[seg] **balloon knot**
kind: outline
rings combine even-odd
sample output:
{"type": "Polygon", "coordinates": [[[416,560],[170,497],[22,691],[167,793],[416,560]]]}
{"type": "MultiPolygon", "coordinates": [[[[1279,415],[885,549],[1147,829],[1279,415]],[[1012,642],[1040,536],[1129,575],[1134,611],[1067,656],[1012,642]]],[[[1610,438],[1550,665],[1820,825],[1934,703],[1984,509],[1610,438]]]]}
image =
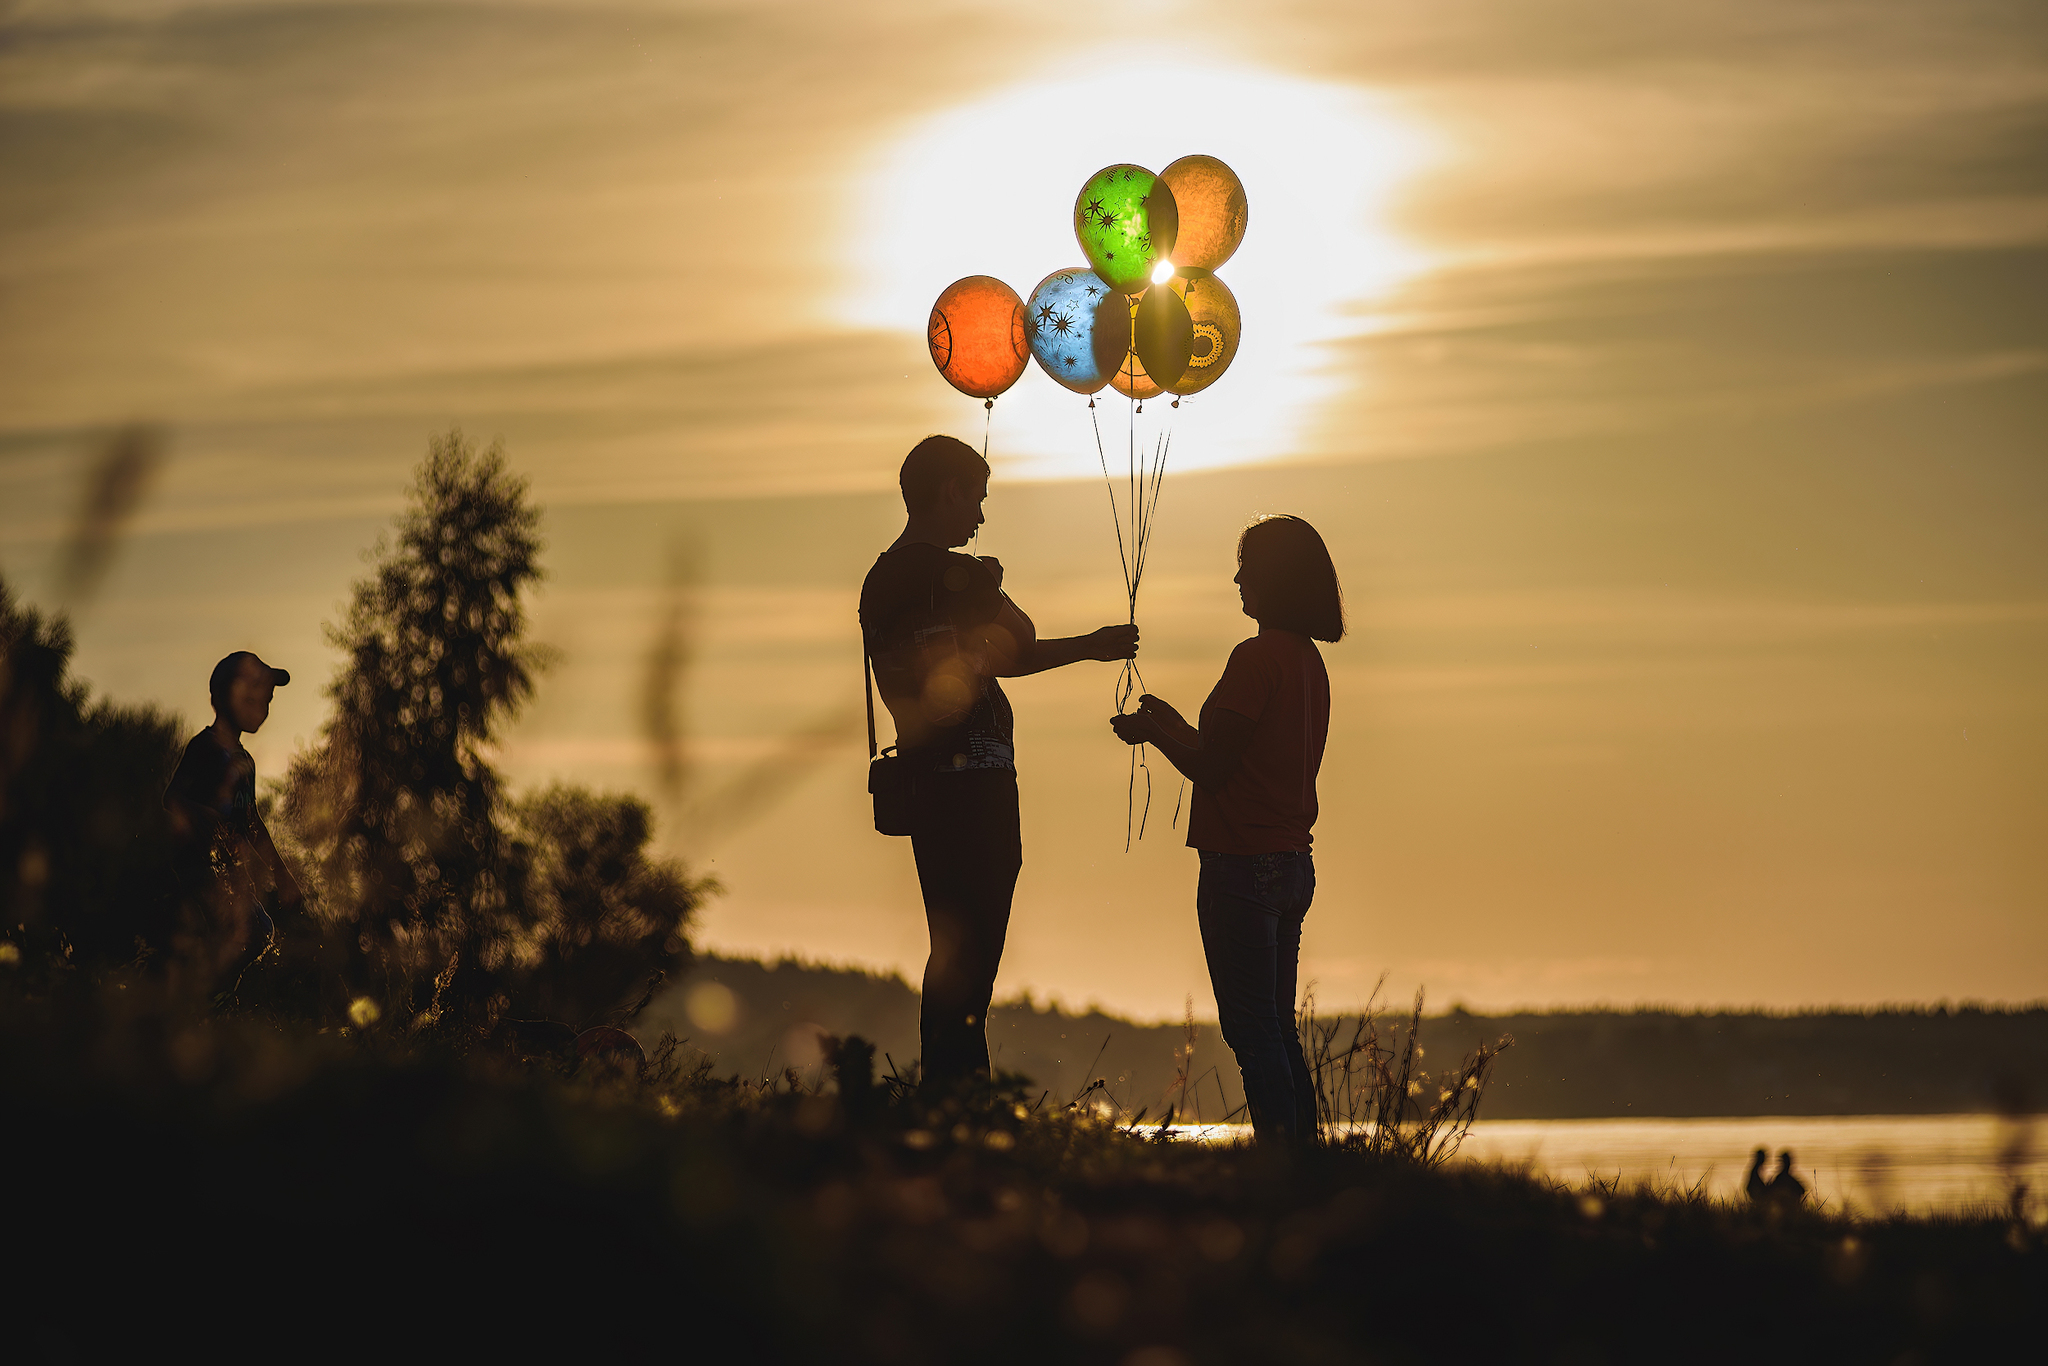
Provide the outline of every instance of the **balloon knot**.
{"type": "Polygon", "coordinates": [[[1143,410],[1142,401],[1136,407],[1136,413],[1142,414],[1143,410]]]}
{"type": "Polygon", "coordinates": [[[1091,397],[1088,405],[1090,409],[1095,408],[1096,404],[1095,398],[1091,397]]]}
{"type": "Polygon", "coordinates": [[[992,410],[993,404],[993,398],[985,400],[985,409],[992,410]]]}
{"type": "Polygon", "coordinates": [[[1172,402],[1170,406],[1176,409],[1180,406],[1180,400],[1176,397],[1172,402]]]}

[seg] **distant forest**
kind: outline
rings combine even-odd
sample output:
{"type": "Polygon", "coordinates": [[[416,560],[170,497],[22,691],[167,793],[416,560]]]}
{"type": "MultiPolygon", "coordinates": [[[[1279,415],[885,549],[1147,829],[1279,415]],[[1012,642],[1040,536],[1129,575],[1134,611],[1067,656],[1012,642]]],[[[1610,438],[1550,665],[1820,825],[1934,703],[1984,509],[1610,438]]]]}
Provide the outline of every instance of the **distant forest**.
{"type": "MultiPolygon", "coordinates": [[[[2048,1008],[1991,1010],[1967,1007],[1812,1013],[1617,1011],[1425,1016],[1419,1036],[1431,1071],[1450,1065],[1482,1041],[1512,1036],[1486,1092],[1481,1118],[1903,1114],[2037,1110],[2048,1101],[2048,1008]]],[[[647,1040],[671,1031],[715,1059],[719,1067],[759,1077],[787,1066],[816,1067],[819,1034],[859,1034],[877,1043],[879,1068],[916,1056],[918,992],[898,976],[803,964],[705,956],[681,985],[656,1000],[634,1027],[647,1040]],[[691,1021],[691,994],[712,982],[731,991],[737,1008],[729,1028],[714,1034],[691,1021]]],[[[1186,1026],[1136,1023],[1096,1011],[1076,1015],[1026,1000],[1012,1000],[991,1010],[990,1039],[997,1067],[1029,1075],[1057,1098],[1069,1097],[1100,1076],[1127,1108],[1162,1113],[1176,1087],[1186,1026]]],[[[1235,1066],[1213,1022],[1197,1022],[1191,1060],[1193,1111],[1216,1120],[1243,1102],[1235,1066]]],[[[1397,1000],[1382,1027],[1404,1030],[1406,1012],[1397,1000]]]]}

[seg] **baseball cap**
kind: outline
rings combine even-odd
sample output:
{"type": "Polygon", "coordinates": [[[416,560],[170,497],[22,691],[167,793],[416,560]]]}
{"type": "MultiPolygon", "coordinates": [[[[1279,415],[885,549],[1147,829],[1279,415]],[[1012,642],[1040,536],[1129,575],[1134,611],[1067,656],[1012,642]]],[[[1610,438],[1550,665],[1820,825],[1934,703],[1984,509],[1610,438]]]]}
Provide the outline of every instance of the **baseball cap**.
{"type": "Polygon", "coordinates": [[[217,700],[225,695],[240,670],[241,662],[245,659],[254,660],[259,666],[269,671],[273,685],[281,687],[289,684],[292,675],[286,670],[271,666],[251,651],[235,651],[226,656],[215,665],[209,679],[209,697],[217,700]]]}

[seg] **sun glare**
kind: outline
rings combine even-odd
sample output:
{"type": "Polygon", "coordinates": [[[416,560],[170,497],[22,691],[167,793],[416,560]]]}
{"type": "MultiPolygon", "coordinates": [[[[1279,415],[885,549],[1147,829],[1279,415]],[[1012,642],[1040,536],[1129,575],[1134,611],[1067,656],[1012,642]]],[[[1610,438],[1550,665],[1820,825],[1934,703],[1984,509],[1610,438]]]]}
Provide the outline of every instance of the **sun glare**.
{"type": "MultiPolygon", "coordinates": [[[[1436,154],[1426,130],[1368,90],[1195,60],[1132,66],[1121,52],[1053,78],[1020,84],[926,118],[882,149],[859,181],[849,287],[839,296],[835,322],[923,333],[932,302],[947,284],[969,274],[995,274],[1025,297],[1045,274],[1083,262],[1070,224],[1074,193],[1100,167],[1127,160],[1158,169],[1185,153],[1208,153],[1229,162],[1246,186],[1251,211],[1245,244],[1217,273],[1237,297],[1244,319],[1243,343],[1228,375],[1170,416],[1162,398],[1146,419],[1173,423],[1173,464],[1178,468],[1241,463],[1292,456],[1324,404],[1354,382],[1334,369],[1327,343],[1369,330],[1373,304],[1429,264],[1427,254],[1389,227],[1389,207],[1402,186],[1436,154]],[[1103,118],[1100,111],[1185,109],[1178,131],[1163,132],[1161,118],[1103,118]]],[[[1097,468],[1086,399],[1057,386],[1034,366],[995,404],[992,454],[1007,477],[1074,478],[1097,468]]],[[[980,417],[980,402],[960,396],[961,427],[980,417]]],[[[1100,398],[1120,411],[1125,401],[1107,389],[1100,398]]]]}

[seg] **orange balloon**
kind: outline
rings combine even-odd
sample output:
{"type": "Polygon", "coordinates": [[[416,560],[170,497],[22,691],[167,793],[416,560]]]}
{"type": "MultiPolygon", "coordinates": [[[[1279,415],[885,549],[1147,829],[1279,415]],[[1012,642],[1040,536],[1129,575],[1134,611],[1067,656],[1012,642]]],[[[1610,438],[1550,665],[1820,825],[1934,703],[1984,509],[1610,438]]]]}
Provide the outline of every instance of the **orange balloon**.
{"type": "Polygon", "coordinates": [[[1146,372],[1138,355],[1134,351],[1127,354],[1121,367],[1110,379],[1111,386],[1126,397],[1141,401],[1157,396],[1165,391],[1146,372]]]}
{"type": "Polygon", "coordinates": [[[928,322],[928,340],[933,361],[943,378],[963,393],[990,400],[1007,390],[1022,373],[1030,357],[1026,309],[1016,292],[1000,280],[977,274],[950,284],[937,299],[928,322]]]}
{"type": "Polygon", "coordinates": [[[1179,212],[1178,233],[1171,256],[1178,269],[1213,272],[1228,260],[1241,244],[1248,224],[1248,204],[1244,187],[1235,173],[1220,159],[1200,154],[1182,157],[1166,167],[1159,177],[1171,191],[1179,212]]]}
{"type": "MultiPolygon", "coordinates": [[[[1109,383],[1118,392],[1130,398],[1142,401],[1164,392],[1163,388],[1150,377],[1137,353],[1135,324],[1142,296],[1118,296],[1126,306],[1129,320],[1121,330],[1130,339],[1125,342],[1126,353],[1117,369],[1111,373],[1109,383]]],[[[1107,299],[1102,306],[1104,316],[1099,316],[1096,323],[1097,341],[1107,340],[1111,336],[1109,318],[1114,304],[1107,299]]]]}

